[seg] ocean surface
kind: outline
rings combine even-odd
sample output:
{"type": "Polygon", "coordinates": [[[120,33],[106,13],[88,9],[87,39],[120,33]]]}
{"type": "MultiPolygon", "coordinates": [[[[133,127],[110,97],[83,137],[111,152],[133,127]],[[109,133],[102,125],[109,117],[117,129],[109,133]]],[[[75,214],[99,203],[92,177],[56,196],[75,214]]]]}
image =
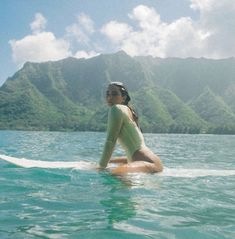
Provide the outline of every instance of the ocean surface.
{"type": "MultiPolygon", "coordinates": [[[[235,239],[235,175],[228,173],[235,169],[235,136],[159,134],[145,134],[146,144],[156,153],[160,156],[165,166],[165,172],[158,174],[131,174],[124,177],[115,177],[106,172],[98,172],[94,170],[66,169],[21,168],[0,159],[0,239],[10,238],[15,239],[39,238],[64,239],[68,238],[97,239],[101,238],[136,239],[152,238],[163,239],[235,239]]],[[[105,138],[105,133],[83,132],[37,132],[15,131],[0,131],[0,154],[21,158],[50,161],[75,161],[98,162],[101,154],[105,138]]],[[[122,151],[118,146],[114,155],[122,155],[122,151]]]]}

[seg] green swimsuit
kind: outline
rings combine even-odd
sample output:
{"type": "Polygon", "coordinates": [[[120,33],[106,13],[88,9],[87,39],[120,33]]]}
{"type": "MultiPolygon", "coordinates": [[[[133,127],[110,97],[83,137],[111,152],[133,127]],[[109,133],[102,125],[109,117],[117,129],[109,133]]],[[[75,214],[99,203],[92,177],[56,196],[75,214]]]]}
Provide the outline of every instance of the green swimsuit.
{"type": "Polygon", "coordinates": [[[117,139],[118,141],[124,149],[127,155],[128,162],[132,162],[132,157],[136,150],[140,149],[141,147],[145,146],[144,140],[142,134],[134,121],[131,120],[128,115],[129,109],[126,105],[114,105],[110,108],[108,116],[108,121],[107,136],[102,156],[100,162],[100,166],[105,168],[112,155],[117,139]]]}

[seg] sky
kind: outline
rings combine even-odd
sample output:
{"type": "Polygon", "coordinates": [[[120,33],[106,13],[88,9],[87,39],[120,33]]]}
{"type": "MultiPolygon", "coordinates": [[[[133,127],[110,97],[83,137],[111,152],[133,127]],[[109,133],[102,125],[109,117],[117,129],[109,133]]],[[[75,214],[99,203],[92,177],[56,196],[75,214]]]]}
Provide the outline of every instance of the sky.
{"type": "Polygon", "coordinates": [[[108,0],[0,0],[0,86],[27,62],[35,62],[56,61],[67,57],[88,58],[103,54],[115,53],[121,49],[131,56],[146,55],[163,58],[170,57],[188,58],[187,57],[219,59],[235,57],[235,0],[108,0]]]}

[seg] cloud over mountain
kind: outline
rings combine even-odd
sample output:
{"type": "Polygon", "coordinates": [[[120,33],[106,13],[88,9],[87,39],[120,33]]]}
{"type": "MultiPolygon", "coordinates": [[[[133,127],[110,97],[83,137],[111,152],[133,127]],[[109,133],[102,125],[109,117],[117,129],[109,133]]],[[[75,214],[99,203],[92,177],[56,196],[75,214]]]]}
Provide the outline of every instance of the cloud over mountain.
{"type": "Polygon", "coordinates": [[[41,32],[46,26],[47,21],[44,16],[40,13],[36,13],[35,15],[35,19],[30,25],[30,27],[34,34],[35,32],[35,34],[41,32]]]}
{"type": "Polygon", "coordinates": [[[12,51],[12,55],[14,62],[20,66],[27,61],[38,62],[61,59],[70,56],[88,58],[95,55],[109,51],[123,50],[131,56],[146,55],[151,55],[155,57],[180,57],[184,58],[189,57],[202,57],[218,59],[235,56],[235,47],[234,43],[235,35],[235,2],[230,0],[216,1],[218,0],[191,0],[189,7],[194,11],[198,13],[198,18],[194,19],[189,16],[181,17],[170,22],[163,21],[157,9],[146,5],[139,5],[133,8],[127,15],[129,20],[125,22],[114,18],[100,26],[95,25],[95,19],[85,13],[78,13],[76,20],[64,29],[64,35],[58,37],[53,32],[46,30],[47,19],[40,13],[35,13],[35,19],[30,23],[31,33],[25,36],[21,39],[13,39],[9,41],[12,51]]]}
{"type": "Polygon", "coordinates": [[[90,40],[90,35],[94,33],[95,32],[94,23],[92,19],[87,15],[83,13],[81,13],[81,14],[77,16],[77,21],[71,25],[66,28],[67,36],[73,38],[75,38],[76,41],[83,43],[88,44],[90,40]]]}
{"type": "Polygon", "coordinates": [[[36,13],[34,21],[30,25],[32,32],[31,34],[26,36],[19,40],[10,40],[9,42],[11,46],[12,50],[12,56],[14,61],[18,66],[22,66],[26,61],[37,62],[41,62],[51,60],[57,60],[65,58],[71,55],[69,42],[68,42],[61,38],[61,39],[57,38],[52,32],[48,32],[43,29],[45,29],[47,20],[45,18],[41,13],[36,13]]]}
{"type": "Polygon", "coordinates": [[[191,0],[191,8],[196,11],[199,11],[199,19],[195,20],[189,17],[182,17],[172,22],[168,23],[161,20],[161,18],[156,9],[142,5],[136,6],[128,16],[134,23],[136,27],[133,29],[130,25],[116,21],[114,26],[113,21],[106,23],[103,32],[110,40],[114,44],[118,45],[119,48],[124,50],[131,55],[150,55],[160,57],[197,57],[220,58],[230,57],[235,55],[235,48],[234,44],[235,34],[235,17],[234,13],[235,7],[235,2],[227,0],[224,1],[208,0],[203,1],[199,0],[191,0]],[[120,25],[124,29],[123,34],[116,36],[119,31],[120,25]],[[118,31],[115,31],[115,26],[119,26],[118,31]],[[122,39],[118,41],[117,39],[122,39]]]}

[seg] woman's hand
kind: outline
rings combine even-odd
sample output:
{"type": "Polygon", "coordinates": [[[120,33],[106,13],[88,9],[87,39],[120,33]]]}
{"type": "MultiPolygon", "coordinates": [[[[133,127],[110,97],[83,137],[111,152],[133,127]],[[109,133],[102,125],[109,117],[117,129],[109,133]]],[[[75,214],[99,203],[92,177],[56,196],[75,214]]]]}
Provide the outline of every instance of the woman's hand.
{"type": "Polygon", "coordinates": [[[95,166],[95,170],[99,171],[97,172],[103,171],[107,168],[103,167],[102,168],[99,164],[96,168],[95,166]]]}

